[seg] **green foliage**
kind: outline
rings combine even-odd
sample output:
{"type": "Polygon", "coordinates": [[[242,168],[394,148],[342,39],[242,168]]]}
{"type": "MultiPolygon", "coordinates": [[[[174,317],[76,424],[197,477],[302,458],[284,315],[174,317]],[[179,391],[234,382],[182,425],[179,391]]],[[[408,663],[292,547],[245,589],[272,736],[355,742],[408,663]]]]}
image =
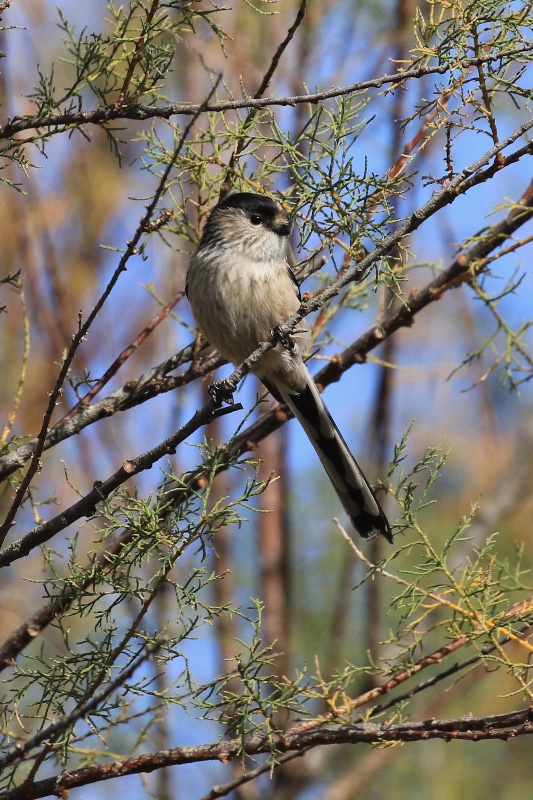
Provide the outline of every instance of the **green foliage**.
{"type": "MultiPolygon", "coordinates": [[[[0,128],[0,177],[17,206],[1,237],[15,250],[0,286],[9,292],[0,309],[6,353],[22,352],[14,378],[6,355],[0,466],[5,543],[0,562],[22,599],[0,645],[0,669],[7,673],[0,702],[1,798],[40,797],[102,780],[101,766],[114,762],[118,777],[179,763],[259,759],[243,782],[318,744],[411,741],[437,685],[458,693],[473,669],[487,688],[476,736],[527,734],[530,719],[492,721],[498,711],[527,713],[516,704],[531,705],[529,553],[497,531],[506,520],[506,507],[482,522],[492,497],[459,496],[442,484],[455,479],[454,451],[439,443],[442,434],[412,425],[394,446],[390,465],[381,464],[382,486],[398,508],[394,547],[385,554],[372,542],[369,557],[346,535],[335,535],[329,561],[316,541],[323,501],[308,499],[309,528],[291,553],[293,605],[283,610],[302,649],[291,654],[288,642],[267,639],[265,616],[271,611],[255,580],[273,576],[268,552],[259,567],[248,549],[273,476],[262,470],[255,449],[286,420],[280,409],[252,413],[232,425],[236,408],[217,410],[190,387],[222,364],[202,341],[191,342],[194,327],[186,309],[170,313],[182,297],[181,288],[148,284],[149,305],[136,309],[138,294],[120,295],[120,281],[131,276],[136,255],[144,271],[158,258],[183,266],[210,208],[227,188],[274,193],[291,212],[301,232],[299,276],[310,278],[311,341],[327,359],[318,381],[325,389],[425,311],[439,326],[443,294],[461,285],[484,322],[466,349],[451,325],[442,336],[450,377],[462,370],[475,391],[496,374],[506,390],[525,389],[533,374],[530,318],[510,318],[509,305],[527,286],[527,267],[508,263],[531,242],[521,229],[533,216],[532,188],[513,201],[496,181],[531,154],[531,3],[429,1],[416,11],[411,51],[399,55],[395,76],[365,76],[359,83],[306,95],[311,36],[301,54],[305,75],[277,77],[299,25],[288,36],[274,5],[132,0],[81,26],[59,8],[60,50],[38,65],[20,110],[0,128]],[[438,263],[431,261],[416,235],[432,240],[447,208],[479,191],[490,195],[496,223],[474,222],[438,263]],[[251,40],[271,24],[271,58],[250,90],[248,75],[218,72],[241,55],[243,25],[251,40]],[[155,344],[106,395],[107,385],[168,316],[179,344],[164,336],[161,359],[155,344]],[[169,433],[148,402],[164,395],[177,399],[169,433]],[[42,240],[28,220],[41,181],[46,199],[42,240]],[[46,159],[58,159],[66,202],[56,198],[46,159]],[[232,563],[215,561],[229,534],[238,540],[232,563]],[[75,196],[87,227],[79,238],[68,203],[75,196]],[[170,714],[176,715],[179,738],[157,739],[170,714]],[[222,590],[234,575],[243,579],[228,599],[222,590]],[[198,431],[209,422],[219,427],[198,444],[198,431]],[[338,590],[335,569],[343,571],[345,594],[338,590]],[[55,775],[59,785],[40,784],[43,775],[55,775]]],[[[452,712],[439,697],[442,729],[428,722],[421,735],[466,736],[460,695],[452,712]]],[[[430,334],[418,320],[414,332],[421,370],[430,334]]],[[[392,414],[390,406],[365,427],[390,431],[392,414]]],[[[531,473],[530,456],[514,492],[523,498],[531,473]]],[[[386,376],[396,357],[389,349],[378,364],[386,376]]],[[[209,796],[223,796],[236,787],[227,783],[209,796]]],[[[257,54],[248,49],[241,58],[251,66],[257,54]]],[[[493,494],[499,498],[503,481],[498,473],[493,494]]],[[[347,409],[360,399],[347,389],[347,409]]],[[[384,379],[376,408],[388,393],[384,379]]]]}

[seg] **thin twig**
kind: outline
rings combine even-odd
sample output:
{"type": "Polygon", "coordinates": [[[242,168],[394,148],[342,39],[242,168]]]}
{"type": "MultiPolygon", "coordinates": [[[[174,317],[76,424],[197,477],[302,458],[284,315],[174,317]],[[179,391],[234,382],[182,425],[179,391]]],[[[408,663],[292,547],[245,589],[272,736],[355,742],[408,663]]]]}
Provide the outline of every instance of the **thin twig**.
{"type": "Polygon", "coordinates": [[[125,669],[120,672],[103,690],[97,692],[86,702],[68,714],[62,716],[54,722],[40,729],[37,733],[26,740],[19,742],[7,751],[4,755],[0,755],[0,770],[26,755],[31,750],[58,733],[64,731],[76,722],[97,709],[111,694],[128,680],[141,664],[156,653],[162,646],[166,640],[162,639],[142,647],[140,652],[125,669]]]}
{"type": "Polygon", "coordinates": [[[92,400],[102,389],[117,373],[123,365],[156,328],[168,315],[173,308],[184,297],[184,291],[182,290],[177,293],[138,335],[116,358],[103,375],[83,398],[60,420],[56,424],[56,426],[62,425],[79,413],[80,409],[89,406],[92,400]]]}
{"type": "MultiPolygon", "coordinates": [[[[33,478],[39,469],[51,418],[73,360],[78,348],[87,334],[94,320],[107,300],[122,273],[126,270],[129,259],[138,252],[139,243],[150,223],[160,200],[167,188],[167,182],[191,128],[202,111],[198,110],[185,127],[170,159],[164,170],[152,199],[146,206],[146,210],[116,269],[101,296],[86,319],[79,327],[71,342],[70,346],[61,366],[58,377],[50,394],[50,398],[44,414],[43,420],[26,474],[16,490],[13,502],[0,529],[0,545],[2,544],[25,497],[26,492],[33,478]]],[[[202,110],[207,105],[220,81],[220,77],[215,83],[202,106],[202,110]]]]}
{"type": "Polygon", "coordinates": [[[445,720],[429,720],[388,724],[362,723],[351,725],[327,725],[315,730],[293,734],[290,730],[280,734],[268,734],[254,733],[243,741],[241,737],[223,742],[180,747],[59,774],[32,784],[6,791],[0,795],[0,800],[32,800],[109,779],[127,775],[151,772],[161,768],[181,764],[217,761],[227,762],[244,754],[252,756],[272,752],[272,746],[276,747],[278,752],[302,751],[315,746],[364,743],[370,744],[417,741],[424,741],[428,739],[478,741],[499,739],[504,741],[521,736],[533,734],[533,709],[529,707],[510,713],[477,718],[469,716],[445,720]]]}
{"type": "Polygon", "coordinates": [[[252,770],[247,770],[239,777],[225,784],[213,786],[211,790],[199,800],[216,800],[227,795],[232,791],[248,783],[263,774],[272,771],[274,767],[278,767],[304,755],[307,751],[307,749],[298,752],[285,754],[281,756],[276,756],[275,760],[275,764],[269,760],[264,764],[252,770]]]}
{"type": "MultiPolygon", "coordinates": [[[[254,101],[262,98],[280,61],[283,54],[304,18],[309,0],[301,0],[300,5],[295,20],[289,29],[286,36],[277,49],[258,89],[254,94],[254,101]]],[[[231,188],[230,177],[235,168],[235,164],[240,153],[244,150],[248,141],[246,133],[252,124],[259,108],[251,107],[249,109],[240,131],[235,148],[232,153],[226,172],[226,177],[221,187],[220,195],[220,199],[224,198],[231,188]]]]}
{"type": "Polygon", "coordinates": [[[123,107],[126,101],[130,85],[135,68],[142,58],[142,53],[146,43],[146,37],[145,32],[148,28],[159,6],[159,0],[152,0],[152,4],[144,20],[143,31],[138,38],[135,45],[134,51],[129,61],[128,68],[117,100],[114,105],[115,110],[118,111],[123,107]]]}
{"type": "Polygon", "coordinates": [[[124,462],[120,468],[103,482],[96,481],[92,490],[74,504],[49,521],[37,526],[22,538],[0,552],[0,567],[6,566],[27,555],[31,550],[47,541],[59,531],[83,517],[89,516],[94,513],[98,503],[104,500],[114,491],[132,477],[150,468],[161,458],[175,453],[177,446],[187,439],[197,430],[216,418],[242,409],[242,405],[236,404],[221,408],[216,407],[211,400],[195,412],[192,418],[177,431],[154,447],[135,458],[124,462]]]}
{"type": "Polygon", "coordinates": [[[92,124],[100,125],[116,119],[144,120],[154,118],[168,119],[175,115],[197,116],[202,113],[252,108],[260,109],[271,106],[294,106],[307,103],[314,104],[337,97],[374,88],[400,85],[411,79],[416,79],[430,75],[442,75],[452,70],[459,70],[521,55],[533,51],[533,43],[494,54],[487,54],[466,59],[457,64],[444,63],[431,66],[418,67],[343,87],[321,92],[282,97],[247,98],[202,104],[184,103],[171,104],[166,106],[126,105],[116,111],[113,105],[106,108],[81,112],[69,111],[57,114],[29,115],[14,118],[0,129],[0,139],[7,139],[19,132],[35,128],[57,128],[59,132],[63,132],[65,126],[92,124]]]}

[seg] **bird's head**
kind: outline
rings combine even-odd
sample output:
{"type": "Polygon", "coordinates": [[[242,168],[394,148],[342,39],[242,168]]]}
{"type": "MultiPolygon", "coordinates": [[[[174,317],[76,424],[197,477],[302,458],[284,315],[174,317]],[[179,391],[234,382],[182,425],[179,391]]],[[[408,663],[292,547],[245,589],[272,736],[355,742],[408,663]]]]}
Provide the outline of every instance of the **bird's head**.
{"type": "Polygon", "coordinates": [[[229,195],[214,207],[209,216],[202,235],[201,247],[219,247],[237,251],[249,258],[258,261],[272,261],[286,258],[288,245],[288,237],[291,231],[290,217],[278,202],[265,196],[253,193],[235,193],[229,195]]]}

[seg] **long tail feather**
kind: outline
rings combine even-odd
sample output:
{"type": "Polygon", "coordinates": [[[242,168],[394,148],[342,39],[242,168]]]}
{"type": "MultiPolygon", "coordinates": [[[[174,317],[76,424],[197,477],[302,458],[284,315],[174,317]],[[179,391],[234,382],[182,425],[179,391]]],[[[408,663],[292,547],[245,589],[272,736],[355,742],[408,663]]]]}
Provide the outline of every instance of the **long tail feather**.
{"type": "Polygon", "coordinates": [[[344,508],[356,530],[365,539],[376,530],[392,543],[392,536],[387,519],[363,473],[351,453],[322,399],[310,374],[304,390],[298,393],[290,393],[284,388],[276,386],[277,391],[283,398],[301,424],[313,445],[344,508]]]}

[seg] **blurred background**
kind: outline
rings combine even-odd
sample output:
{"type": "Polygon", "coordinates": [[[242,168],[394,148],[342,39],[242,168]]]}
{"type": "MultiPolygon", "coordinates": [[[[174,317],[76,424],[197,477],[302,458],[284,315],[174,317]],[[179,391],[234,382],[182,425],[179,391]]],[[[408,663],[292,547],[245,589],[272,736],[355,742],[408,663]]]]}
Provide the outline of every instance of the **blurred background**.
{"type": "MultiPolygon", "coordinates": [[[[525,223],[476,288],[466,282],[448,292],[325,390],[325,401],[367,476],[385,481],[395,445],[412,424],[402,470],[419,464],[428,448],[439,445],[449,457],[418,521],[438,548],[478,503],[479,512],[450,555],[450,570],[457,570],[495,533],[498,559],[512,561],[521,548],[526,587],[532,556],[530,521],[533,508],[533,426],[531,376],[532,223],[525,223]],[[501,295],[494,314],[485,299],[501,295]]],[[[27,165],[5,161],[0,206],[1,273],[22,275],[23,293],[11,285],[2,285],[0,402],[5,446],[11,435],[35,437],[70,338],[105,289],[155,187],[158,164],[147,144],[151,122],[119,120],[109,124],[115,140],[96,125],[48,136],[26,148],[27,165]],[[22,369],[25,383],[17,399],[22,369]]],[[[242,509],[243,522],[218,530],[204,568],[225,576],[202,590],[212,606],[234,605],[255,621],[258,599],[263,602],[261,642],[273,646],[272,670],[281,677],[319,669],[328,678],[349,665],[367,664],[368,654],[394,657],[394,636],[402,611],[390,603],[396,589],[379,580],[361,583],[365,571],[331,519],[342,511],[304,434],[290,421],[257,446],[260,478],[278,477],[251,504],[258,511],[242,509]]],[[[298,260],[322,252],[328,261],[301,288],[312,293],[330,281],[356,239],[366,249],[420,207],[448,174],[451,149],[455,173],[490,149],[491,119],[496,119],[500,141],[530,117],[530,109],[500,88],[493,96],[492,116],[484,115],[473,70],[450,90],[443,77],[425,76],[401,89],[371,88],[354,111],[354,134],[337,150],[363,182],[359,200],[402,166],[394,194],[374,212],[366,205],[369,230],[336,233],[345,250],[330,235],[331,206],[299,201],[298,181],[327,180],[327,153],[324,145],[314,173],[285,168],[263,172],[270,152],[265,138],[239,162],[238,188],[282,192],[297,211],[293,247],[298,260]],[[440,98],[441,115],[430,120],[434,98],[440,98]]],[[[528,739],[498,742],[422,742],[374,749],[366,745],[318,748],[230,794],[240,800],[378,798],[515,798],[533,779],[528,739]]],[[[226,133],[244,119],[244,112],[227,112],[219,133],[220,151],[212,148],[213,122],[198,118],[190,135],[198,154],[204,134],[212,162],[199,182],[185,155],[180,163],[176,218],[129,263],[78,352],[52,422],[59,420],[182,289],[188,260],[207,210],[215,203],[232,149],[226,133]]],[[[469,4],[415,3],[411,0],[311,0],[302,22],[283,55],[265,95],[278,98],[348,85],[400,71],[420,45],[415,20],[464,11],[469,4]]],[[[531,183],[528,159],[521,159],[432,217],[390,257],[402,267],[402,284],[368,282],[316,316],[310,370],[314,373],[468,249],[484,229],[503,218],[531,183]]],[[[28,502],[20,511],[6,544],[68,506],[123,464],[173,432],[206,400],[207,378],[95,423],[45,453],[28,502]]],[[[166,33],[175,50],[162,92],[173,102],[203,102],[217,73],[224,75],[218,94],[254,94],[299,8],[292,0],[250,3],[198,3],[226,33],[223,48],[207,17],[166,33]]],[[[57,98],[72,81],[73,57],[66,28],[107,35],[113,27],[113,11],[104,1],[51,3],[16,0],[3,15],[0,97],[3,121],[35,112],[40,74],[52,76],[57,98]]],[[[68,528],[52,541],[53,555],[34,554],[4,570],[0,592],[2,640],[37,610],[67,571],[74,536],[79,558],[95,552],[95,531],[90,524],[68,528]]],[[[516,705],[512,675],[479,667],[420,695],[406,713],[417,719],[500,713],[516,705]]],[[[162,707],[149,737],[135,722],[114,731],[106,741],[106,758],[217,740],[224,727],[173,705],[162,707]]],[[[250,624],[236,614],[227,614],[181,645],[196,681],[206,684],[234,666],[241,641],[251,642],[250,624]]],[[[166,318],[147,335],[103,390],[107,395],[176,353],[194,340],[194,325],[186,299],[181,297],[166,318]]],[[[119,779],[132,800],[207,797],[210,787],[230,779],[232,767],[210,762],[119,779]]],[[[253,408],[260,386],[249,376],[236,396],[245,408],[192,437],[190,445],[229,439],[253,408]]],[[[274,107],[275,124],[313,160],[304,134],[315,109],[299,105],[274,107]]],[[[51,625],[17,662],[27,670],[42,641],[57,660],[65,650],[64,627],[51,625]]],[[[162,590],[144,622],[156,631],[176,617],[173,593],[162,590]]],[[[213,497],[238,495],[250,471],[231,470],[217,477],[213,497]]],[[[528,36],[528,3],[488,3],[487,14],[522,14],[521,33],[528,36]]],[[[197,446],[182,446],[168,462],[177,475],[198,462],[197,446]]],[[[152,123],[150,146],[172,147],[173,128],[162,119],[152,123]]],[[[144,498],[157,489],[162,475],[156,467],[131,483],[144,498]]],[[[73,797],[112,797],[119,780],[74,790],[73,797]]],[[[69,641],[86,641],[89,615],[68,617],[69,641]]],[[[97,72],[79,94],[85,111],[98,107],[97,72]]],[[[196,570],[198,552],[189,552],[174,567],[178,581],[196,570]]],[[[135,612],[134,600],[117,607],[118,628],[127,627],[135,612]]],[[[444,642],[425,628],[418,657],[444,642]]],[[[403,517],[397,501],[380,493],[391,522],[403,517]]],[[[393,565],[408,571],[418,554],[407,547],[393,565]]],[[[513,79],[525,93],[531,69],[525,62],[513,79]]],[[[388,554],[374,541],[364,551],[373,561],[388,554]]],[[[370,689],[375,678],[361,672],[354,691],[370,689]]],[[[7,483],[1,501],[4,514],[12,501],[12,487],[7,483]]],[[[8,699],[14,675],[6,670],[3,691],[8,699]]],[[[511,603],[527,597],[507,583],[511,603]]],[[[173,663],[166,676],[176,680],[181,668],[173,663]]],[[[345,195],[339,201],[346,215],[351,207],[345,195]]],[[[408,530],[397,537],[401,545],[410,541],[408,530]]],[[[45,764],[40,778],[58,770],[45,764]]],[[[251,418],[266,413],[262,403],[251,418]]],[[[161,206],[172,206],[172,191],[161,206]]]]}

